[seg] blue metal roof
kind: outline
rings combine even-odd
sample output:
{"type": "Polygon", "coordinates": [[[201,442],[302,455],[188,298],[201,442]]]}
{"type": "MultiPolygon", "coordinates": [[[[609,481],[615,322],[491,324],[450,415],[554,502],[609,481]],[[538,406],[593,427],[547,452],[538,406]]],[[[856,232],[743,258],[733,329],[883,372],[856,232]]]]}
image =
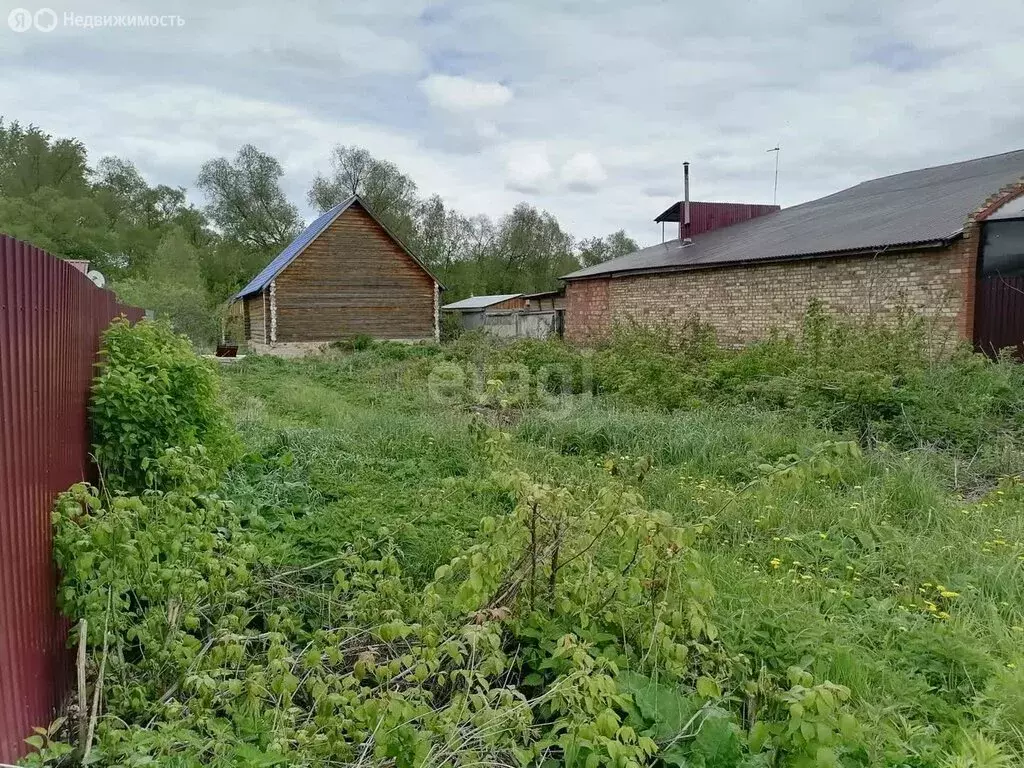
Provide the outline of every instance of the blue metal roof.
{"type": "Polygon", "coordinates": [[[343,212],[349,208],[356,199],[356,195],[351,197],[328,210],[316,219],[300,234],[255,277],[240,291],[233,297],[233,301],[261,291],[274,279],[274,277],[287,266],[343,212]]]}

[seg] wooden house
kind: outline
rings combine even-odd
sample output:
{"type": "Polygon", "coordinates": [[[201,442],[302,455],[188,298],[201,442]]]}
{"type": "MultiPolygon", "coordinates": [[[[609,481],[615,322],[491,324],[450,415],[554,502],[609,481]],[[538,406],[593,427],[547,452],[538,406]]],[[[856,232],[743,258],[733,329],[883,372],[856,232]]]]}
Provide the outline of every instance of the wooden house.
{"type": "Polygon", "coordinates": [[[240,305],[245,341],[253,352],[285,355],[298,354],[323,348],[329,342],[365,335],[377,339],[412,341],[439,339],[439,294],[444,287],[413,253],[387,229],[355,195],[320,215],[232,299],[240,305]]]}

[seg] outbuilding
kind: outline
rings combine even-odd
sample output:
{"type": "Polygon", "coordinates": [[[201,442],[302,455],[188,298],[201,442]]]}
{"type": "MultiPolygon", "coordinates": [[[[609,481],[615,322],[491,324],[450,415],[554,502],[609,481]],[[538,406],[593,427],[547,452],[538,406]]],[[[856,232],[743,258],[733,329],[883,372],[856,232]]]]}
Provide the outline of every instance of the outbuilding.
{"type": "Polygon", "coordinates": [[[723,216],[699,233],[686,234],[686,221],[680,221],[680,237],[564,276],[567,285],[566,338],[584,344],[607,336],[616,324],[673,327],[694,316],[714,327],[723,346],[740,346],[774,331],[796,331],[813,299],[845,317],[889,323],[908,310],[927,320],[931,345],[942,345],[958,339],[972,340],[985,351],[1024,344],[1024,149],[1012,152],[903,173],[868,181],[826,197],[777,211],[754,208],[742,217],[723,216]]]}
{"type": "Polygon", "coordinates": [[[283,355],[300,354],[324,347],[327,343],[363,335],[377,339],[410,341],[439,339],[440,293],[444,288],[423,263],[371,213],[373,212],[355,195],[320,215],[231,300],[241,304],[245,340],[253,351],[283,355]]]}
{"type": "Polygon", "coordinates": [[[493,295],[474,296],[442,306],[441,311],[458,316],[464,330],[471,330],[483,328],[486,322],[486,314],[489,312],[518,310],[526,307],[526,301],[522,294],[501,294],[493,295]]]}

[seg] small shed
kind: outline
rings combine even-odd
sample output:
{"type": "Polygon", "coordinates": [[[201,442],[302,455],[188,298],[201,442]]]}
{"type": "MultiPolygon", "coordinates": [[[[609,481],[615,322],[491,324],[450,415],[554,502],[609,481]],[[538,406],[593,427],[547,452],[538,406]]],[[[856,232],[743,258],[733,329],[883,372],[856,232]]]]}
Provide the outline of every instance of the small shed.
{"type": "Polygon", "coordinates": [[[526,308],[531,311],[542,311],[547,310],[560,311],[564,311],[565,307],[565,290],[564,287],[558,290],[533,293],[522,295],[526,302],[526,308]]]}
{"type": "Polygon", "coordinates": [[[443,286],[410,249],[391,233],[359,198],[354,195],[318,217],[231,300],[240,306],[245,339],[253,351],[285,355],[300,354],[322,348],[329,342],[364,335],[381,340],[438,340],[439,296],[443,286]]]}
{"type": "Polygon", "coordinates": [[[484,327],[486,314],[490,312],[516,310],[525,308],[527,303],[522,294],[500,294],[496,295],[475,296],[445,305],[441,307],[442,312],[460,315],[462,326],[467,331],[484,327]]]}

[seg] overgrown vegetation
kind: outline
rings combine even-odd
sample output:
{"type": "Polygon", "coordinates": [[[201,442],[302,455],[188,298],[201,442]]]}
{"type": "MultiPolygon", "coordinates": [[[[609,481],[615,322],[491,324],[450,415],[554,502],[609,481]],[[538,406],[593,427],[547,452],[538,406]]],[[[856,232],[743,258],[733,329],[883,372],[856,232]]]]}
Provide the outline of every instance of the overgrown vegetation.
{"type": "Polygon", "coordinates": [[[696,323],[680,342],[646,332],[626,332],[601,349],[582,352],[555,342],[497,345],[468,333],[447,347],[360,343],[307,362],[252,358],[225,369],[226,394],[248,453],[221,475],[203,438],[156,454],[156,482],[140,497],[76,486],[54,512],[62,604],[73,620],[87,619],[90,688],[101,688],[94,737],[82,745],[49,732],[36,737],[36,765],[73,753],[99,765],[664,766],[861,766],[989,768],[1016,765],[1024,758],[1024,657],[1024,544],[1020,369],[961,353],[936,361],[922,348],[913,321],[896,330],[852,329],[815,310],[798,340],[774,339],[741,352],[722,352],[696,323]]]}
{"type": "Polygon", "coordinates": [[[225,469],[234,457],[239,446],[228,422],[228,415],[218,396],[218,384],[210,362],[196,356],[187,337],[175,334],[166,322],[142,322],[134,326],[124,319],[114,321],[103,335],[100,370],[93,385],[90,412],[94,456],[105,481],[119,491],[140,492],[144,489],[161,487],[165,481],[160,460],[168,449],[190,452],[195,447],[203,452],[203,464],[215,472],[225,469]]]}

